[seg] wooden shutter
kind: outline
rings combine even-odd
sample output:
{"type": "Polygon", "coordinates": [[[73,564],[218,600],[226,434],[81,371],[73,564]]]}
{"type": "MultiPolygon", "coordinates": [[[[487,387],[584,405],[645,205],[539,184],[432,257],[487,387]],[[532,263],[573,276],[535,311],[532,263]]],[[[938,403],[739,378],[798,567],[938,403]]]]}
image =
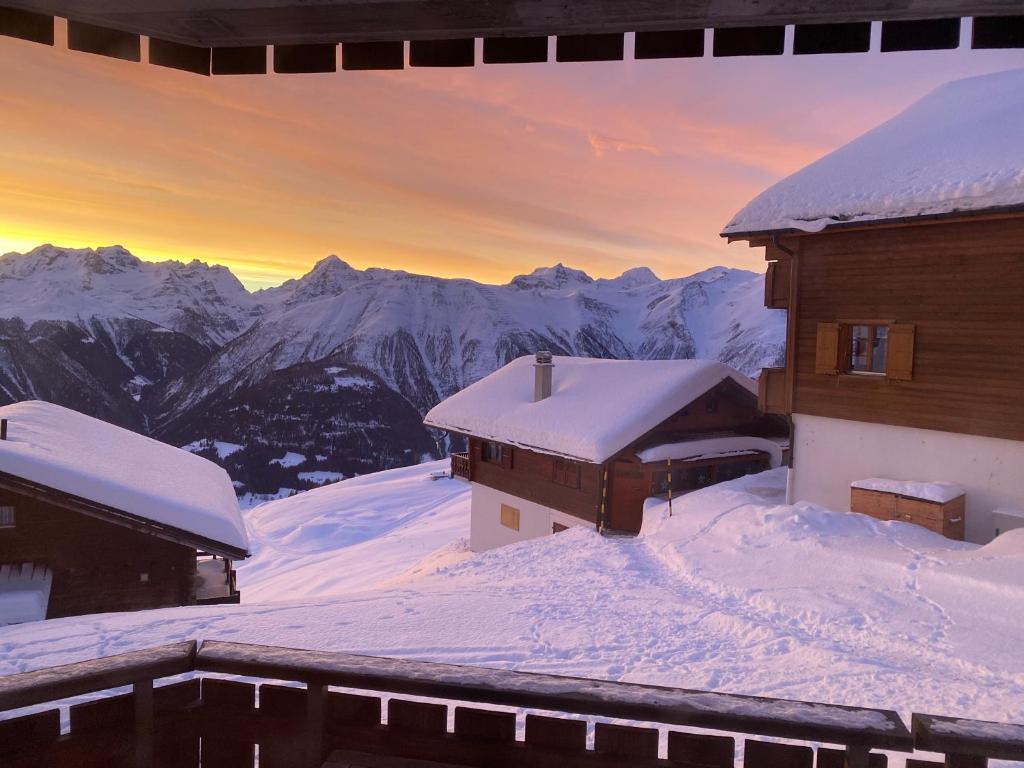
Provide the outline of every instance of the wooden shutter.
{"type": "Polygon", "coordinates": [[[839,371],[840,325],[836,323],[818,323],[817,330],[815,365],[815,374],[836,375],[839,371]]]}
{"type": "Polygon", "coordinates": [[[511,469],[513,465],[513,450],[511,446],[506,445],[502,445],[501,452],[501,466],[505,469],[511,469]]]}
{"type": "Polygon", "coordinates": [[[886,376],[891,379],[898,380],[911,380],[913,376],[913,367],[915,326],[911,324],[891,324],[888,333],[886,363],[886,376]]]}
{"type": "Polygon", "coordinates": [[[520,530],[520,510],[505,504],[501,504],[500,509],[500,522],[502,526],[518,531],[520,530]]]}

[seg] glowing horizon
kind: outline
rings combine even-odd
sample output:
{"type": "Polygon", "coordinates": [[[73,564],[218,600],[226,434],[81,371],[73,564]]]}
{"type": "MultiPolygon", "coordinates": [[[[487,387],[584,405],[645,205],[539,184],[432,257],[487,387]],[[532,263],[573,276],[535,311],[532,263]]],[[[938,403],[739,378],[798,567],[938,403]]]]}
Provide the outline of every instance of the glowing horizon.
{"type": "Polygon", "coordinates": [[[198,260],[228,266],[250,290],[302,275],[330,253],[360,269],[374,266],[499,284],[535,268],[561,262],[597,277],[613,277],[632,267],[647,266],[662,278],[684,276],[716,265],[763,270],[762,254],[740,245],[727,246],[717,235],[732,214],[770,184],[882,122],[944,81],[1024,65],[1021,51],[955,51],[900,54],[499,66],[376,73],[208,78],[0,38],[0,66],[7,75],[0,97],[6,131],[0,138],[0,253],[28,250],[45,242],[74,248],[120,244],[144,260],[198,260]]]}

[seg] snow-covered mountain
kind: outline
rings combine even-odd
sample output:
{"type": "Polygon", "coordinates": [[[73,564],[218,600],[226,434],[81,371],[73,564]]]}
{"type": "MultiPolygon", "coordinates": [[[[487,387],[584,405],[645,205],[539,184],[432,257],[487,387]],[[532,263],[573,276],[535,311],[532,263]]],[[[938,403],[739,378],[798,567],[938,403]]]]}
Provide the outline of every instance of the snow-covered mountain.
{"type": "Polygon", "coordinates": [[[782,359],[785,314],[763,308],[763,275],[719,266],[687,278],[660,280],[647,268],[632,269],[615,279],[598,279],[562,265],[538,269],[500,286],[379,269],[356,270],[333,255],[320,261],[308,274],[271,289],[249,293],[227,268],[195,262],[143,262],[119,246],[90,250],[42,246],[26,254],[8,254],[0,259],[0,400],[9,401],[35,397],[64,404],[178,444],[225,442],[246,446],[232,455],[232,471],[252,490],[272,493],[283,480],[277,470],[260,473],[272,454],[294,453],[306,457],[291,473],[368,470],[408,463],[437,448],[415,415],[522,354],[546,348],[557,354],[625,358],[715,358],[751,374],[782,359]],[[309,442],[315,432],[333,438],[309,442]],[[309,429],[330,422],[330,430],[309,429]],[[357,425],[347,438],[345,424],[357,425]]]}
{"type": "Polygon", "coordinates": [[[273,370],[335,354],[375,372],[422,411],[520,355],[546,348],[557,354],[623,358],[711,358],[723,360],[750,374],[781,359],[785,315],[763,308],[763,277],[751,272],[716,267],[688,278],[660,281],[648,270],[633,270],[614,280],[594,280],[582,272],[559,265],[517,277],[503,287],[380,269],[356,270],[334,256],[321,260],[308,275],[255,295],[264,312],[249,329],[219,350],[197,374],[170,385],[162,392],[161,421],[175,419],[176,414],[220,393],[253,384],[273,370]]]}

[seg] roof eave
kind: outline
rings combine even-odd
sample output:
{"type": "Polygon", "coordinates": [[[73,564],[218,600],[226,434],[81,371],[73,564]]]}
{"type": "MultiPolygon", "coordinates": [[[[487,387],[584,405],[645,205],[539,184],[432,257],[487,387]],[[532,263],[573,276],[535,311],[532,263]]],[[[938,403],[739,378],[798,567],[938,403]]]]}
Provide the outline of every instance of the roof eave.
{"type": "Polygon", "coordinates": [[[910,216],[872,218],[830,223],[820,230],[810,231],[791,227],[759,230],[733,231],[722,231],[719,236],[730,242],[776,237],[781,235],[792,236],[810,236],[827,231],[904,226],[961,220],[975,220],[1024,214],[1024,203],[1004,206],[994,206],[978,209],[966,210],[962,209],[931,214],[918,214],[910,216]]]}
{"type": "Polygon", "coordinates": [[[173,526],[161,523],[82,497],[8,473],[0,472],[0,487],[38,498],[63,508],[117,525],[148,534],[169,541],[202,550],[234,560],[243,560],[250,555],[248,550],[173,526]]]}

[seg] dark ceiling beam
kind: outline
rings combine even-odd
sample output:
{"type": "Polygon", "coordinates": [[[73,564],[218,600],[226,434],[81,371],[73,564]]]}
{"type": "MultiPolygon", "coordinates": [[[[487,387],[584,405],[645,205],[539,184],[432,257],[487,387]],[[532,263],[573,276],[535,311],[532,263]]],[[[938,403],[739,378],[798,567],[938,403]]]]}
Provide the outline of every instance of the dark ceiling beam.
{"type": "Polygon", "coordinates": [[[47,16],[57,16],[138,35],[144,35],[200,47],[220,47],[351,42],[371,42],[513,37],[538,37],[697,29],[919,20],[977,16],[1014,16],[1022,14],[1021,0],[727,0],[429,0],[145,0],[0,0],[2,5],[47,16]]]}

